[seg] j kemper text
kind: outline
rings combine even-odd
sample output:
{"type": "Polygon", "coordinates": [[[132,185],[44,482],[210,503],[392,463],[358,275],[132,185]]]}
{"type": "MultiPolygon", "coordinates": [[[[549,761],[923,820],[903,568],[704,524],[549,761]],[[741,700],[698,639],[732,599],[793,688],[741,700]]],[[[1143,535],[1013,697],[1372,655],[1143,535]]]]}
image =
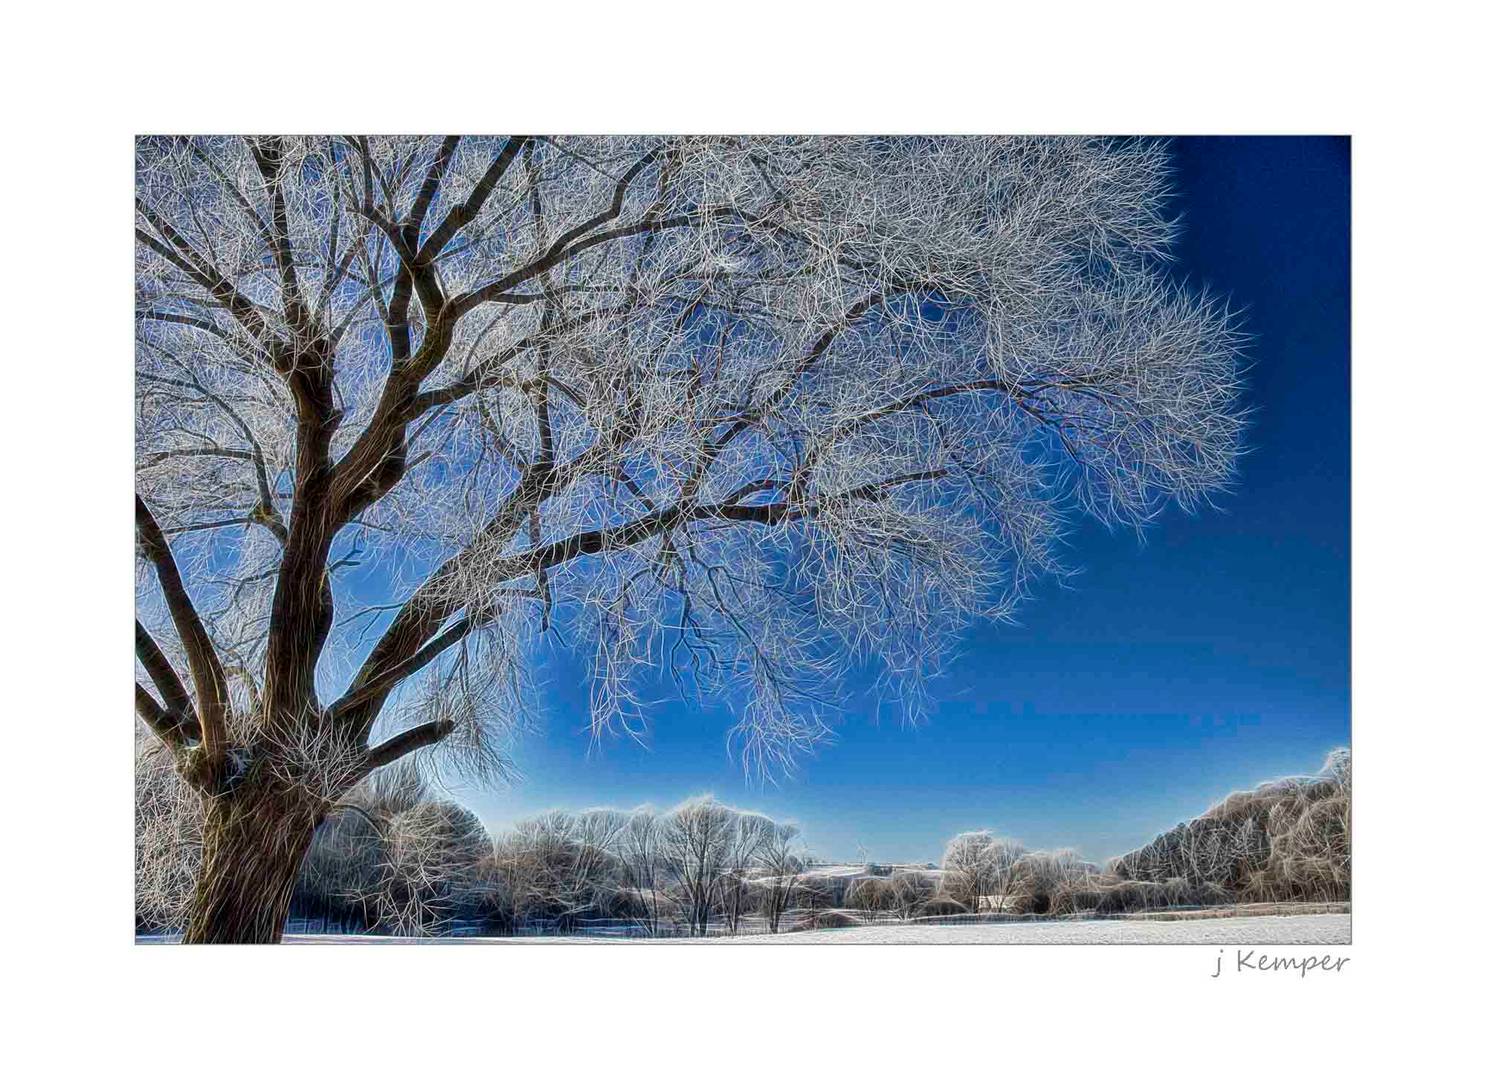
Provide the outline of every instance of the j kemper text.
{"type": "Polygon", "coordinates": [[[1321,956],[1291,957],[1272,956],[1253,949],[1238,949],[1232,958],[1227,958],[1222,948],[1216,960],[1215,968],[1210,977],[1217,978],[1229,968],[1238,973],[1255,972],[1296,972],[1303,978],[1310,972],[1341,972],[1350,958],[1325,954],[1321,956]]]}

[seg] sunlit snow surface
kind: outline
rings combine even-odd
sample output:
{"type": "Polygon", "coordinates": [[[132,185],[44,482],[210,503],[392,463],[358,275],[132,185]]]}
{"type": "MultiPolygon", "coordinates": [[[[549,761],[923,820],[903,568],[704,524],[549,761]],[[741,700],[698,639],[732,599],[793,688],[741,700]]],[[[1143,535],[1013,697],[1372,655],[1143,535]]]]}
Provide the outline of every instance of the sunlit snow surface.
{"type": "Polygon", "coordinates": [[[1108,920],[926,925],[887,923],[847,929],[807,931],[785,934],[697,939],[667,938],[652,942],[643,939],[576,937],[464,938],[422,939],[351,935],[285,935],[286,944],[503,944],[523,946],[531,944],[727,944],[1182,944],[1205,945],[1243,944],[1324,945],[1351,943],[1351,916],[1345,913],[1176,920],[1108,920]]]}

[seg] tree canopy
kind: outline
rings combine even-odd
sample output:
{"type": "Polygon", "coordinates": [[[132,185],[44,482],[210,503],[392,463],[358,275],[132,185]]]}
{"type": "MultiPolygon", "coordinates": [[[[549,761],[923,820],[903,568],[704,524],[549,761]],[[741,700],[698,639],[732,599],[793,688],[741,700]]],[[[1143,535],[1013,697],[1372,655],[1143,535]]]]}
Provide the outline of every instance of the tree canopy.
{"type": "Polygon", "coordinates": [[[300,790],[318,807],[403,755],[438,743],[442,761],[475,774],[503,768],[504,736],[534,699],[526,674],[536,649],[573,649],[589,665],[593,730],[643,731],[637,680],[659,672],[737,707],[736,744],[749,767],[783,763],[821,738],[847,672],[868,670],[911,708],[957,632],[974,619],[1008,614],[1039,575],[1059,572],[1059,537],[1076,513],[1140,527],[1171,502],[1190,509],[1231,480],[1241,427],[1236,323],[1220,302],[1176,286],[1162,270],[1173,239],[1163,146],[1142,140],[972,137],[514,137],[147,137],[137,145],[137,533],[140,549],[137,710],[202,792],[300,790]]]}

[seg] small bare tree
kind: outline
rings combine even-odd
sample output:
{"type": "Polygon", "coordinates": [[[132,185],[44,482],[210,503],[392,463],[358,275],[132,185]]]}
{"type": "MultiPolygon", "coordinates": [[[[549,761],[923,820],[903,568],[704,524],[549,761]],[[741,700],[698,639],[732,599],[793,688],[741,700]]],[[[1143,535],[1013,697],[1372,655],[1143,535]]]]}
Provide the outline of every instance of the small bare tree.
{"type": "Polygon", "coordinates": [[[845,903],[847,907],[867,913],[872,920],[882,913],[893,909],[892,887],[888,878],[868,876],[856,879],[849,884],[845,897],[845,903]]]}
{"type": "Polygon", "coordinates": [[[503,768],[502,742],[532,698],[526,675],[536,648],[576,642],[590,659],[593,729],[638,732],[644,724],[632,676],[659,662],[679,681],[740,706],[734,741],[748,767],[789,760],[828,730],[820,706],[864,662],[911,708],[949,641],[973,618],[1008,614],[1038,573],[1057,572],[1056,543],[1076,505],[1107,522],[1147,523],[1169,502],[1192,508],[1230,480],[1241,426],[1234,323],[1219,303],[1178,290],[1161,270],[1173,237],[1163,147],[1141,140],[968,137],[443,138],[439,137],[142,137],[136,151],[136,530],[139,558],[136,709],[204,807],[187,941],[277,941],[302,858],[328,808],[374,770],[431,746],[437,763],[478,775],[503,768]]]}
{"type": "Polygon", "coordinates": [[[950,841],[942,857],[944,893],[973,913],[979,912],[983,897],[997,896],[997,911],[1003,910],[1007,895],[1011,890],[1013,867],[1026,851],[1018,842],[1000,838],[989,831],[982,830],[959,834],[950,841]]]}
{"type": "Polygon", "coordinates": [[[1098,872],[1097,868],[1082,861],[1074,850],[1061,849],[1053,852],[1031,852],[1021,855],[1011,869],[1010,898],[1016,910],[1023,914],[1047,914],[1051,912],[1059,896],[1066,890],[1075,888],[1093,878],[1098,872]]]}
{"type": "Polygon", "coordinates": [[[795,899],[799,879],[805,868],[805,854],[801,846],[799,828],[793,824],[777,823],[765,837],[759,851],[759,862],[763,876],[760,887],[762,896],[761,905],[769,933],[778,934],[784,914],[789,911],[795,899]]]}
{"type": "Polygon", "coordinates": [[[643,807],[631,813],[624,829],[618,838],[617,849],[625,884],[635,895],[641,911],[641,924],[648,935],[654,937],[659,933],[663,912],[670,910],[671,905],[665,878],[665,866],[661,843],[662,821],[652,809],[643,807]]]}
{"type": "Polygon", "coordinates": [[[494,861],[511,889],[517,920],[537,918],[556,921],[560,931],[570,932],[580,919],[604,916],[621,885],[621,866],[618,854],[626,817],[617,811],[601,810],[576,813],[555,810],[517,824],[511,832],[499,838],[494,861]]]}
{"type": "Polygon", "coordinates": [[[916,916],[933,897],[937,888],[936,881],[932,876],[921,871],[909,870],[895,870],[888,879],[889,910],[901,921],[906,921],[916,916]]]}
{"type": "Polygon", "coordinates": [[[365,926],[398,935],[429,936],[445,932],[458,918],[472,918],[482,906],[484,885],[481,870],[493,854],[488,832],[471,812],[453,803],[437,799],[409,761],[375,774],[346,795],[317,831],[301,873],[296,895],[302,900],[315,899],[324,907],[355,908],[365,926]]]}
{"type": "Polygon", "coordinates": [[[775,822],[763,815],[752,813],[740,813],[737,818],[732,847],[728,860],[729,866],[723,885],[723,912],[728,933],[737,934],[747,905],[751,875],[757,870],[757,858],[770,833],[777,827],[775,822]]]}
{"type": "Polygon", "coordinates": [[[481,868],[493,853],[490,838],[477,818],[467,810],[447,801],[425,802],[392,816],[384,828],[382,869],[370,901],[380,930],[405,936],[433,936],[444,932],[461,916],[470,917],[480,908],[481,868]]]}
{"type": "Polygon", "coordinates": [[[685,802],[669,812],[662,824],[661,848],[668,872],[675,881],[690,935],[705,937],[721,899],[725,878],[731,866],[738,828],[738,813],[708,795],[685,802]]]}

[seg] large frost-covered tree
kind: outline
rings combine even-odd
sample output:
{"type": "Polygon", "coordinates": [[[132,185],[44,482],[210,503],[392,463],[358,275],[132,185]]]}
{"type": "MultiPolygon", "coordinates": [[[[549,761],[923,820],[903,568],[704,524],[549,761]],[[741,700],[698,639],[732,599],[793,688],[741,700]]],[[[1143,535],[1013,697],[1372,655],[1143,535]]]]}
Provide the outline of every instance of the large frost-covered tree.
{"type": "Polygon", "coordinates": [[[1173,238],[1163,147],[1143,141],[1071,138],[147,137],[137,143],[137,709],[203,802],[202,846],[187,941],[275,941],[315,823],[370,772],[421,749],[466,772],[502,767],[502,735],[533,696],[523,673],[537,648],[579,649],[590,667],[594,730],[642,730],[637,681],[655,670],[737,707],[736,745],[748,765],[787,760],[826,731],[822,710],[847,672],[871,671],[909,707],[958,627],[1011,610],[1036,575],[1055,570],[1059,534],[1074,512],[1140,525],[1170,502],[1192,508],[1231,477],[1240,427],[1234,322],[1221,305],[1173,285],[1161,268],[1173,238]]]}

